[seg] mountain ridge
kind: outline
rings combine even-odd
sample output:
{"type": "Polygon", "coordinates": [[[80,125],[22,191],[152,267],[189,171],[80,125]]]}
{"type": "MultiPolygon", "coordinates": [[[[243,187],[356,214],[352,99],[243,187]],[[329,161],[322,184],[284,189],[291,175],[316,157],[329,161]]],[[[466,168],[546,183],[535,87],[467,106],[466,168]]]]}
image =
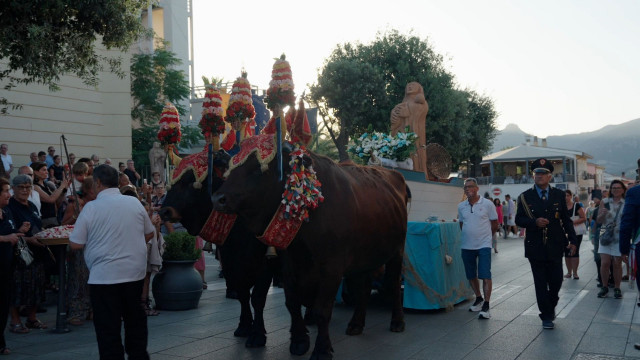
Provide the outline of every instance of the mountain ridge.
{"type": "MultiPolygon", "coordinates": [[[[572,134],[550,136],[546,138],[547,147],[575,150],[584,152],[594,157],[589,162],[604,166],[607,173],[619,175],[623,172],[629,175],[634,174],[637,166],[636,160],[640,157],[640,117],[617,125],[607,125],[597,130],[572,134]]],[[[533,143],[534,135],[522,131],[516,124],[510,123],[504,129],[499,131],[494,141],[491,153],[507,148],[524,144],[528,135],[533,143]]],[[[542,146],[542,138],[538,137],[538,144],[542,146]]]]}

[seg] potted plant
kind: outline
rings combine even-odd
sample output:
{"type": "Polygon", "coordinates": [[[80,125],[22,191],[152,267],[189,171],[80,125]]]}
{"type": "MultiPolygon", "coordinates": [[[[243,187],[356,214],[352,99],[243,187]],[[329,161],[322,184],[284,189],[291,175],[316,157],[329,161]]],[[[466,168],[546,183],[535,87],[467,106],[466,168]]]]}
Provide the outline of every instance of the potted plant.
{"type": "Polygon", "coordinates": [[[166,247],[163,256],[163,264],[160,272],[156,274],[152,282],[152,290],[156,305],[156,308],[164,310],[185,310],[197,308],[203,290],[201,277],[193,267],[194,264],[201,255],[201,250],[196,248],[196,241],[194,236],[190,235],[186,232],[175,232],[168,235],[164,238],[166,247]]]}

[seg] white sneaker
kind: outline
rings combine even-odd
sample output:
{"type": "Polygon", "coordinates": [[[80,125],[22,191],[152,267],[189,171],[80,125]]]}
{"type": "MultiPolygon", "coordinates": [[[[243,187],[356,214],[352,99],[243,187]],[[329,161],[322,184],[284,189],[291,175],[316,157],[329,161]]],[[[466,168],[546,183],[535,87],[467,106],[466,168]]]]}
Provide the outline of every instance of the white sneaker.
{"type": "Polygon", "coordinates": [[[479,315],[479,319],[490,319],[491,317],[490,310],[485,310],[487,311],[480,311],[479,315]]]}
{"type": "Polygon", "coordinates": [[[490,319],[491,317],[490,313],[489,304],[488,303],[484,303],[481,310],[479,314],[479,319],[490,319]]]}
{"type": "Polygon", "coordinates": [[[477,298],[473,305],[470,306],[469,311],[473,312],[477,312],[482,310],[482,307],[484,302],[483,298],[477,298]]]}

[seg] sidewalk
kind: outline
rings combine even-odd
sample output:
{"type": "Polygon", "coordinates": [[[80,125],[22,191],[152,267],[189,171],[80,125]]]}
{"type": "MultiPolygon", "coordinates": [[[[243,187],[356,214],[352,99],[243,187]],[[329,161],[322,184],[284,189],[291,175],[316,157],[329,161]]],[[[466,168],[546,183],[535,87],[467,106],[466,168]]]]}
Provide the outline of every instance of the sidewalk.
{"type": "MultiPolygon", "coordinates": [[[[479,320],[476,313],[468,312],[469,302],[461,303],[452,311],[405,311],[406,329],[404,333],[389,333],[390,309],[373,304],[369,309],[363,335],[352,337],[343,334],[353,309],[336,304],[331,324],[331,333],[335,359],[467,359],[471,360],[492,359],[601,359],[640,358],[640,351],[634,349],[633,344],[640,341],[640,307],[636,306],[637,291],[629,289],[628,282],[623,283],[624,298],[616,301],[611,294],[605,299],[597,298],[596,273],[591,244],[583,242],[581,251],[580,280],[566,279],[561,291],[555,330],[543,330],[539,319],[529,264],[524,257],[522,239],[499,239],[499,254],[493,254],[492,270],[494,289],[491,301],[491,320],[479,320]]],[[[239,302],[225,298],[224,281],[217,277],[217,262],[207,253],[207,280],[210,288],[204,292],[198,309],[180,312],[161,311],[159,316],[149,318],[149,351],[152,359],[308,359],[310,352],[301,357],[289,355],[289,318],[282,289],[272,288],[267,300],[265,319],[267,331],[267,347],[260,349],[245,349],[244,340],[233,336],[240,310],[239,302]]],[[[21,335],[5,332],[8,344],[14,353],[5,359],[98,359],[93,323],[89,321],[66,334],[55,334],[47,330],[21,335]]],[[[55,322],[55,305],[49,305],[47,313],[38,315],[52,328],[55,322]]],[[[309,327],[312,347],[317,329],[309,327]]]]}

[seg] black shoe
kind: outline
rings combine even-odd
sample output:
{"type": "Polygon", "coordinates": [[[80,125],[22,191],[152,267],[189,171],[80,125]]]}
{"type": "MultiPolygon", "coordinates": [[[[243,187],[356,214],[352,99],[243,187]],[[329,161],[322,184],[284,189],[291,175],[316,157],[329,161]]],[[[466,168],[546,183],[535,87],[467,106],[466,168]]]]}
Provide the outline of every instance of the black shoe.
{"type": "Polygon", "coordinates": [[[484,301],[482,297],[476,297],[476,299],[472,306],[470,306],[469,311],[474,312],[478,312],[482,310],[484,301]]]}
{"type": "Polygon", "coordinates": [[[610,290],[606,287],[602,287],[597,295],[598,298],[602,298],[606,297],[609,291],[610,290]]]}
{"type": "Polygon", "coordinates": [[[555,325],[554,325],[553,321],[549,320],[543,320],[542,323],[544,329],[554,329],[555,325]]]}
{"type": "Polygon", "coordinates": [[[636,343],[635,345],[634,343],[634,348],[638,350],[640,350],[640,343],[636,343]]]}

